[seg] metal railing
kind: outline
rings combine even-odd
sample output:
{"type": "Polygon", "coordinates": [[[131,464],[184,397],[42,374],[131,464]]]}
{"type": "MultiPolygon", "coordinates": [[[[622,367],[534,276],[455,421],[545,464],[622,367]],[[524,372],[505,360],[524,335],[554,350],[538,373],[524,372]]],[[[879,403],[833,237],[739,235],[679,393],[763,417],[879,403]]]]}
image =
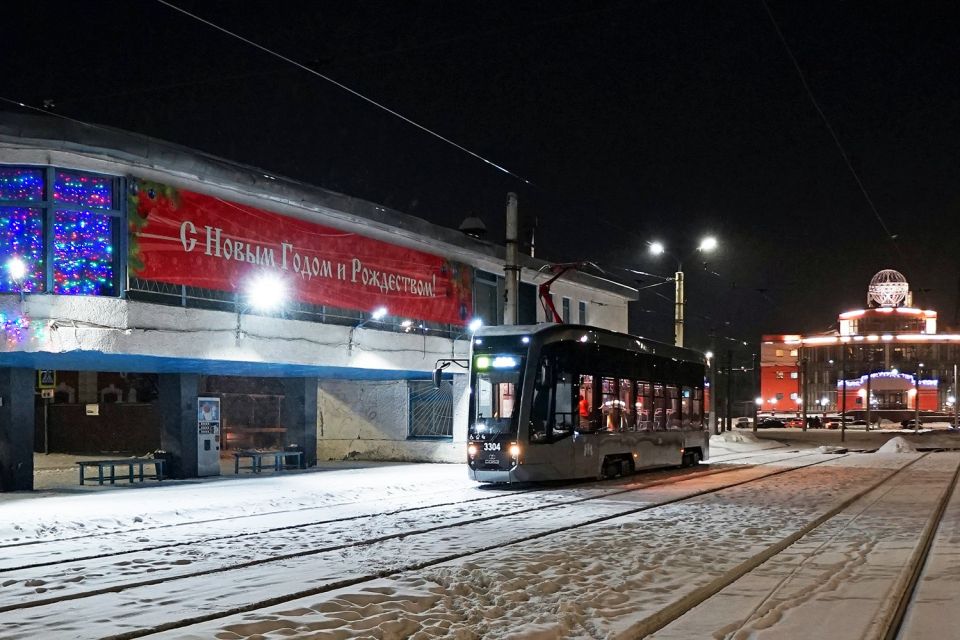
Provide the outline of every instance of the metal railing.
{"type": "MultiPolygon", "coordinates": [[[[299,301],[290,301],[279,312],[263,313],[247,308],[237,293],[184,285],[160,282],[131,276],[127,284],[126,295],[130,300],[190,308],[225,311],[235,313],[242,311],[248,315],[261,315],[343,326],[353,326],[369,318],[369,314],[354,310],[299,301]]],[[[463,333],[464,329],[460,326],[390,316],[377,320],[369,320],[365,326],[380,330],[448,338],[453,338],[463,333]]]]}

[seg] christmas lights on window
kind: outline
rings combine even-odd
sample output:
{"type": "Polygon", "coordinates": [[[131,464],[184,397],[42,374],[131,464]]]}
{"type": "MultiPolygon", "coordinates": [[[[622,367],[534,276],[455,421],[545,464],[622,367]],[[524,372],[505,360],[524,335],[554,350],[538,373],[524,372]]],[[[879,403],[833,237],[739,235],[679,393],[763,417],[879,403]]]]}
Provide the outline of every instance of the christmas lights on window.
{"type": "Polygon", "coordinates": [[[54,202],[59,205],[75,205],[87,208],[111,209],[113,201],[113,178],[82,173],[62,171],[57,170],[53,193],[54,202]]]}
{"type": "Polygon", "coordinates": [[[43,201],[44,177],[44,170],[13,167],[0,167],[0,200],[11,200],[33,202],[43,201]]]}
{"type": "Polygon", "coordinates": [[[55,213],[53,257],[54,277],[53,291],[58,294],[79,295],[112,295],[114,291],[114,252],[112,226],[113,220],[110,216],[86,210],[60,210],[55,213]]]}
{"type": "Polygon", "coordinates": [[[21,292],[28,293],[42,291],[44,286],[43,218],[41,209],[20,207],[0,207],[0,283],[0,292],[11,293],[21,292]],[[9,264],[14,259],[19,259],[25,265],[23,278],[16,279],[3,266],[9,264]]]}

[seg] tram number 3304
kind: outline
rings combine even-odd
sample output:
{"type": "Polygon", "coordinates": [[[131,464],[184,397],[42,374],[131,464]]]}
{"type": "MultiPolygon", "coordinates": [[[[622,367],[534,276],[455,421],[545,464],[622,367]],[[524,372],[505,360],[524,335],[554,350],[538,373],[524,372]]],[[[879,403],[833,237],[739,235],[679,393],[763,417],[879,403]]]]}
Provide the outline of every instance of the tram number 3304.
{"type": "Polygon", "coordinates": [[[484,442],[484,451],[501,451],[501,444],[498,442],[484,442]]]}

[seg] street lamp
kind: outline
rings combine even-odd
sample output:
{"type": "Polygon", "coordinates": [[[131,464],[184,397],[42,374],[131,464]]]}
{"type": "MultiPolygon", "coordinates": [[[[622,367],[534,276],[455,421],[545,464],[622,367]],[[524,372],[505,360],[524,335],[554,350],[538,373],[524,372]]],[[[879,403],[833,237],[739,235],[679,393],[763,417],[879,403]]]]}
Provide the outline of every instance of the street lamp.
{"type": "Polygon", "coordinates": [[[466,330],[453,337],[451,344],[451,358],[455,358],[455,349],[456,341],[468,333],[470,333],[471,337],[484,325],[482,318],[476,317],[471,320],[467,325],[466,330]]]}
{"type": "Polygon", "coordinates": [[[287,298],[287,290],[285,281],[271,273],[263,273],[249,281],[244,291],[244,304],[237,307],[236,338],[240,339],[242,335],[241,328],[241,320],[242,314],[250,309],[254,309],[261,312],[270,312],[281,309],[287,298]]]}
{"type": "MultiPolygon", "coordinates": [[[[649,250],[652,255],[657,256],[664,254],[668,255],[676,261],[676,270],[674,278],[675,286],[675,345],[680,347],[684,346],[684,323],[685,295],[683,265],[681,259],[667,250],[665,245],[659,241],[649,242],[649,250]]],[[[702,253],[708,253],[713,251],[719,246],[716,238],[711,235],[702,239],[695,251],[702,253]]]]}
{"type": "Polygon", "coordinates": [[[388,313],[388,309],[384,306],[380,306],[373,311],[370,316],[352,327],[351,328],[348,337],[348,353],[352,351],[354,340],[353,340],[355,331],[371,321],[378,321],[384,318],[388,313]]]}

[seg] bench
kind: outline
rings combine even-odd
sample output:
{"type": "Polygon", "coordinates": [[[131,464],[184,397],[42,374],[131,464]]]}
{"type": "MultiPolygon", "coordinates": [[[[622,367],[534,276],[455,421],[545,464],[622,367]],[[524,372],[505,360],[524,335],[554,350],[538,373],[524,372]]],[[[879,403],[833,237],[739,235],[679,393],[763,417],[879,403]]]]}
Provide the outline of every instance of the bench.
{"type": "Polygon", "coordinates": [[[126,478],[133,484],[135,476],[142,483],[145,477],[152,478],[162,481],[164,476],[166,459],[161,458],[129,458],[123,459],[88,461],[78,461],[80,485],[84,485],[86,480],[97,480],[101,486],[105,480],[109,480],[110,484],[114,484],[117,478],[122,479],[126,478]],[[154,474],[145,476],[144,466],[154,464],[154,474]],[[97,467],[97,475],[88,477],[85,470],[89,467],[97,467]],[[127,472],[119,476],[116,475],[116,467],[123,467],[127,466],[127,472]],[[109,469],[109,475],[105,475],[104,469],[109,469]],[[136,466],[137,472],[133,471],[136,466]]]}
{"type": "Polygon", "coordinates": [[[273,467],[274,471],[280,471],[291,468],[301,468],[303,451],[291,451],[269,450],[262,451],[256,450],[241,450],[232,452],[235,459],[235,474],[239,474],[240,469],[250,469],[254,473],[261,473],[263,466],[263,456],[272,457],[273,467]],[[245,458],[250,458],[251,464],[247,466],[241,466],[240,461],[245,458]],[[297,459],[292,463],[287,463],[287,456],[297,459]]]}

